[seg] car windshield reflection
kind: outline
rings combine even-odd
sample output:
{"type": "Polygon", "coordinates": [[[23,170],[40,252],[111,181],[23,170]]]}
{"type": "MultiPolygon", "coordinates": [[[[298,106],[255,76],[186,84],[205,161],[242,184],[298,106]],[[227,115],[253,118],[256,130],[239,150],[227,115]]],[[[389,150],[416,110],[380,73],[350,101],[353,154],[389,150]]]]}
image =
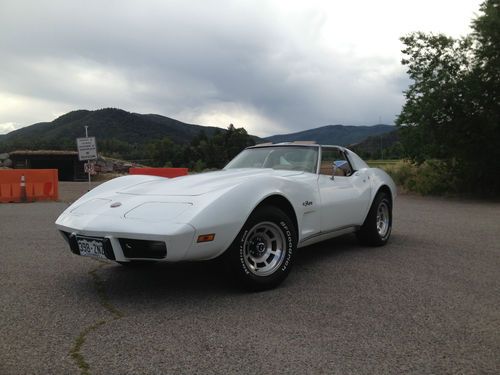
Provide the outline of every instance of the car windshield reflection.
{"type": "Polygon", "coordinates": [[[312,173],[316,172],[318,153],[317,147],[305,147],[282,146],[278,147],[262,147],[246,149],[234,158],[224,169],[249,168],[270,168],[280,170],[294,170],[312,173]]]}

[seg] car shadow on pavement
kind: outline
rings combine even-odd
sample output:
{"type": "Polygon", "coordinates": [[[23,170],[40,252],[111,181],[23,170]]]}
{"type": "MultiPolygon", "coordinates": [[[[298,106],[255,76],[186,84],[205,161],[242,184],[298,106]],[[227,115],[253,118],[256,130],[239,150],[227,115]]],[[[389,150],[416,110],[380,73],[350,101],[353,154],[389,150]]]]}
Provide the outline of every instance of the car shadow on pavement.
{"type": "MultiPolygon", "coordinates": [[[[153,263],[133,267],[120,265],[112,262],[99,270],[99,276],[102,280],[107,291],[113,299],[118,299],[122,300],[133,299],[138,303],[142,300],[160,299],[166,296],[182,298],[187,295],[198,298],[211,298],[219,296],[230,296],[248,294],[235,283],[231,279],[220,262],[214,260],[203,262],[167,263],[153,263]]],[[[373,248],[360,246],[353,235],[347,235],[304,248],[298,249],[295,265],[285,283],[276,290],[291,287],[301,287],[294,278],[295,273],[306,274],[306,279],[300,282],[307,282],[307,272],[315,272],[314,267],[327,263],[335,262],[338,257],[349,256],[363,252],[373,251],[373,248]]]]}
{"type": "Polygon", "coordinates": [[[347,234],[342,236],[298,249],[298,254],[296,260],[295,267],[299,269],[304,266],[309,266],[318,263],[322,263],[328,260],[333,260],[340,256],[352,254],[357,254],[361,252],[368,252],[374,247],[371,247],[360,245],[354,234],[347,234]]]}
{"type": "Polygon", "coordinates": [[[229,283],[221,265],[214,261],[208,262],[185,262],[172,264],[168,263],[155,263],[132,267],[124,266],[112,263],[101,271],[101,275],[110,291],[116,297],[121,295],[123,298],[147,296],[151,297],[164,295],[203,294],[221,295],[234,293],[238,290],[229,283]]]}
{"type": "MultiPolygon", "coordinates": [[[[284,298],[290,294],[308,288],[316,282],[318,278],[336,268],[343,267],[343,264],[357,262],[356,257],[364,257],[372,251],[385,251],[389,246],[376,248],[360,246],[354,235],[346,235],[298,250],[295,264],[287,280],[276,289],[258,293],[248,293],[230,278],[219,261],[172,263],[154,263],[133,267],[124,266],[113,262],[97,263],[92,275],[104,294],[104,298],[119,310],[147,309],[154,305],[160,308],[172,303],[188,306],[196,302],[202,305],[221,303],[230,305],[241,299],[260,301],[270,298],[284,298]]],[[[98,287],[95,295],[98,297],[98,287]]]]}

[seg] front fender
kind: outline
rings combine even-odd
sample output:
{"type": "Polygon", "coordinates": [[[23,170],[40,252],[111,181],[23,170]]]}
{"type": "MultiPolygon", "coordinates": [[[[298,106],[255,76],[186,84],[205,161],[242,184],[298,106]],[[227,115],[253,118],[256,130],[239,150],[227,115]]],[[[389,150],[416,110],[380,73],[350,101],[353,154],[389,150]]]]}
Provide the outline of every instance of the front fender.
{"type": "Polygon", "coordinates": [[[319,202],[318,192],[311,183],[317,178],[312,175],[307,178],[292,180],[287,178],[263,176],[234,186],[216,194],[208,194],[203,198],[205,205],[189,221],[197,230],[196,239],[198,235],[215,233],[217,239],[211,243],[193,244],[187,255],[187,259],[205,259],[217,257],[225,251],[232,243],[248,218],[257,206],[268,197],[279,194],[290,202],[294,210],[299,228],[299,238],[304,212],[312,212],[316,208],[311,206],[303,207],[303,201],[319,202]]]}

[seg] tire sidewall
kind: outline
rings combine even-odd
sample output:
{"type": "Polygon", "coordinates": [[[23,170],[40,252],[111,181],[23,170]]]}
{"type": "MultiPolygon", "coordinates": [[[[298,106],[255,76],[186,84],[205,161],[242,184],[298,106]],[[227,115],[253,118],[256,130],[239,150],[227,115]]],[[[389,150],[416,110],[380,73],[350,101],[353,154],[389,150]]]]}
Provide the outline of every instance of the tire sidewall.
{"type": "Polygon", "coordinates": [[[242,228],[229,250],[230,259],[229,266],[233,269],[229,270],[234,274],[248,287],[252,289],[264,289],[275,286],[285,279],[290,271],[296,250],[296,246],[297,238],[293,224],[286,214],[281,210],[277,208],[267,207],[262,207],[253,212],[242,228]],[[245,253],[245,244],[251,228],[260,223],[266,221],[271,222],[277,225],[282,232],[285,239],[286,245],[283,250],[285,254],[281,264],[272,274],[264,276],[260,276],[253,273],[248,267],[244,259],[245,253]]]}
{"type": "Polygon", "coordinates": [[[372,246],[381,246],[386,244],[390,237],[392,230],[393,215],[392,214],[392,203],[390,198],[387,193],[382,191],[383,192],[378,192],[373,201],[365,221],[357,233],[358,238],[362,244],[372,246]],[[388,207],[389,221],[389,227],[386,233],[383,237],[378,233],[377,226],[377,212],[381,203],[385,203],[388,207]]]}
{"type": "Polygon", "coordinates": [[[392,206],[390,201],[385,193],[384,193],[380,195],[380,198],[376,206],[375,211],[375,229],[376,231],[377,221],[376,223],[377,218],[377,214],[378,208],[382,203],[386,204],[388,208],[389,220],[389,225],[388,229],[386,233],[383,237],[381,237],[377,230],[377,234],[380,239],[383,243],[387,242],[391,234],[392,230],[392,206]]]}

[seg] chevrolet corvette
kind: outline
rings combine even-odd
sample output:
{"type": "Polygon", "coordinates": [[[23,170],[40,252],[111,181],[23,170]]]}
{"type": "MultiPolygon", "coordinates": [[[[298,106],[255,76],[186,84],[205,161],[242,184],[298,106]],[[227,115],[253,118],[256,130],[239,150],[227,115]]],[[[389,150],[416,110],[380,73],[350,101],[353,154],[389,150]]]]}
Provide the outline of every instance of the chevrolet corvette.
{"type": "Polygon", "coordinates": [[[397,189],[391,177],[380,169],[370,167],[355,153],[343,147],[320,145],[309,142],[293,142],[278,144],[262,144],[246,148],[221,170],[173,178],[139,175],[132,175],[116,178],[100,185],[78,199],[61,214],[55,223],[74,254],[111,260],[127,265],[156,261],[172,262],[209,260],[219,258],[237,281],[251,290],[262,290],[275,287],[286,278],[293,264],[297,249],[347,233],[354,233],[362,244],[373,246],[385,245],[389,239],[392,227],[392,210],[397,189]]]}

